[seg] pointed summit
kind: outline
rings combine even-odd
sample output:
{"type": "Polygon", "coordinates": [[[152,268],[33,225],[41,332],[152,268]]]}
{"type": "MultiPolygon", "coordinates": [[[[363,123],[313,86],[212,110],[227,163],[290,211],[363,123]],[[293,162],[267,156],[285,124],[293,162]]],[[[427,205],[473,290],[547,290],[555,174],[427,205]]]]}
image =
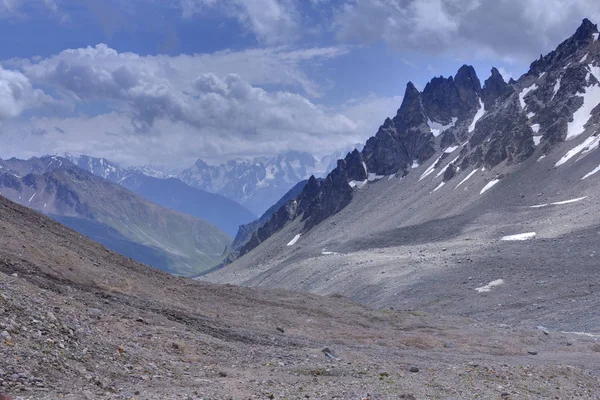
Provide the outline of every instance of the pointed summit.
{"type": "Polygon", "coordinates": [[[578,40],[582,40],[589,39],[593,33],[598,33],[597,25],[592,23],[588,18],[584,18],[581,25],[577,30],[572,39],[578,40]]]}
{"type": "Polygon", "coordinates": [[[484,82],[483,93],[482,97],[485,105],[486,109],[490,109],[495,100],[500,97],[511,92],[510,87],[505,81],[503,77],[497,69],[494,66],[491,71],[491,76],[484,82]]]}
{"type": "Polygon", "coordinates": [[[473,66],[467,65],[463,65],[458,71],[454,79],[457,86],[463,88],[467,90],[471,90],[478,91],[481,89],[481,85],[473,66]]]}
{"type": "Polygon", "coordinates": [[[586,51],[588,46],[595,40],[594,35],[598,33],[597,25],[593,24],[589,19],[585,18],[582,23],[573,35],[569,38],[561,43],[555,50],[533,62],[530,67],[530,73],[538,74],[557,67],[564,67],[564,63],[569,61],[572,56],[581,57],[582,53],[586,51]]]}

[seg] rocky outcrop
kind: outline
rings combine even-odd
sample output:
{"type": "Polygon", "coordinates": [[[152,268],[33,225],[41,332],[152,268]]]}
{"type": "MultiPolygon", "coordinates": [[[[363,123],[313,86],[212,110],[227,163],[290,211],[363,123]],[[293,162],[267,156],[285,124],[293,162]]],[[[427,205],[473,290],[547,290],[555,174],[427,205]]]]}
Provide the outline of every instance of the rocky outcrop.
{"type": "MultiPolygon", "coordinates": [[[[535,152],[536,143],[548,149],[567,138],[570,123],[584,102],[584,95],[590,87],[600,87],[600,43],[597,26],[585,19],[574,35],[559,45],[556,50],[532,63],[529,72],[516,81],[511,79],[507,84],[497,68],[492,68],[491,74],[482,87],[473,67],[464,64],[454,77],[437,77],[432,79],[421,93],[410,81],[407,85],[403,101],[395,117],[386,119],[374,136],[368,139],[362,152],[354,151],[338,162],[338,166],[321,182],[311,179],[299,197],[278,211],[274,216],[244,248],[244,252],[249,251],[296,217],[304,221],[304,230],[308,230],[323,220],[339,211],[351,201],[354,190],[358,190],[368,182],[392,174],[408,175],[411,170],[442,151],[435,169],[440,166],[447,155],[462,144],[458,158],[445,168],[443,179],[448,182],[461,172],[473,166],[484,166],[491,169],[503,163],[509,164],[523,162],[535,152]]],[[[600,120],[600,104],[592,109],[587,127],[600,120]]]]}

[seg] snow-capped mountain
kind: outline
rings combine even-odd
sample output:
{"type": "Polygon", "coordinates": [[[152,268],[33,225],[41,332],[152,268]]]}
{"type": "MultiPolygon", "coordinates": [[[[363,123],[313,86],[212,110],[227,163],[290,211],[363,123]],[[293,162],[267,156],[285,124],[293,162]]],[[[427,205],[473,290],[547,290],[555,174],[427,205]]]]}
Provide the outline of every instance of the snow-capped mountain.
{"type": "Polygon", "coordinates": [[[93,157],[85,155],[81,155],[75,156],[65,152],[64,157],[77,166],[95,175],[111,181],[115,183],[119,183],[128,177],[139,173],[144,175],[161,179],[172,177],[173,176],[156,167],[146,166],[136,166],[128,168],[125,168],[118,164],[110,161],[104,158],[93,157]]]}
{"type": "MultiPolygon", "coordinates": [[[[256,217],[250,211],[238,203],[222,196],[189,186],[180,180],[157,168],[144,166],[125,168],[104,158],[98,158],[85,155],[76,156],[68,155],[65,158],[78,167],[97,176],[118,184],[158,205],[203,219],[213,224],[232,236],[236,236],[239,226],[253,221],[256,217]]],[[[59,156],[53,158],[59,160],[59,156]]]]}
{"type": "Polygon", "coordinates": [[[299,182],[306,179],[312,175],[319,177],[326,175],[336,164],[338,158],[342,158],[345,153],[339,152],[318,160],[310,154],[305,152],[291,151],[271,158],[262,157],[251,160],[233,160],[217,166],[210,166],[200,159],[190,168],[185,170],[179,175],[180,179],[191,186],[227,197],[245,206],[257,215],[262,215],[267,209],[273,205],[286,193],[299,182]]]}
{"type": "MultiPolygon", "coordinates": [[[[287,256],[298,242],[305,251],[304,257],[313,257],[316,247],[337,246],[336,251],[353,251],[367,246],[384,247],[391,243],[443,241],[466,232],[475,232],[492,244],[499,232],[511,231],[516,234],[536,232],[550,238],[600,223],[600,217],[584,199],[596,197],[600,168],[600,42],[597,26],[585,19],[574,35],[559,45],[557,49],[533,62],[528,72],[516,80],[505,81],[495,67],[482,85],[473,67],[464,64],[453,77],[434,77],[421,92],[409,81],[400,109],[393,118],[387,118],[376,134],[367,141],[362,151],[354,150],[323,180],[310,179],[300,195],[280,208],[253,236],[240,252],[247,255],[236,261],[232,270],[264,264],[258,271],[278,268],[288,262],[287,256]],[[566,210],[557,211],[555,207],[577,203],[584,214],[566,210]],[[266,266],[268,260],[276,258],[282,264],[266,266]]],[[[293,251],[294,262],[302,259],[297,251],[293,251]]]]}

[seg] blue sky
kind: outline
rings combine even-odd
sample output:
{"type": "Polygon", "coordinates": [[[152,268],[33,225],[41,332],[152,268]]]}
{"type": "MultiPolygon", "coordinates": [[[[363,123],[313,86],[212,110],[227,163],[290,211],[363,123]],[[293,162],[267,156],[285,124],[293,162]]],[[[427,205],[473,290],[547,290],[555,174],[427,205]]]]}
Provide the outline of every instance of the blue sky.
{"type": "Polygon", "coordinates": [[[111,0],[0,0],[0,132],[4,145],[0,156],[28,156],[65,152],[103,156],[125,164],[150,164],[184,168],[200,157],[213,164],[233,158],[269,155],[288,150],[310,151],[318,156],[344,149],[373,135],[385,117],[395,115],[408,80],[420,88],[434,76],[454,74],[462,64],[473,64],[482,82],[486,79],[492,66],[498,67],[506,79],[524,74],[530,62],[573,33],[584,17],[600,21],[600,13],[594,1],[582,0],[134,0],[126,2],[111,0]]]}

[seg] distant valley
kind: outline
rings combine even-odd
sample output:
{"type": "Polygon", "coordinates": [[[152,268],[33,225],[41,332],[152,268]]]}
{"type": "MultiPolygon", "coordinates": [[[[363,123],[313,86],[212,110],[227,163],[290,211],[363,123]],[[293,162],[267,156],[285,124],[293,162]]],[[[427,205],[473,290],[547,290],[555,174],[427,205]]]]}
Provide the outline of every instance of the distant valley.
{"type": "Polygon", "coordinates": [[[218,264],[227,253],[232,237],[215,226],[201,219],[156,205],[118,185],[93,175],[77,167],[65,158],[49,156],[27,160],[10,159],[0,161],[0,193],[9,199],[46,214],[85,235],[125,255],[170,273],[184,275],[195,275],[218,264]]]}

